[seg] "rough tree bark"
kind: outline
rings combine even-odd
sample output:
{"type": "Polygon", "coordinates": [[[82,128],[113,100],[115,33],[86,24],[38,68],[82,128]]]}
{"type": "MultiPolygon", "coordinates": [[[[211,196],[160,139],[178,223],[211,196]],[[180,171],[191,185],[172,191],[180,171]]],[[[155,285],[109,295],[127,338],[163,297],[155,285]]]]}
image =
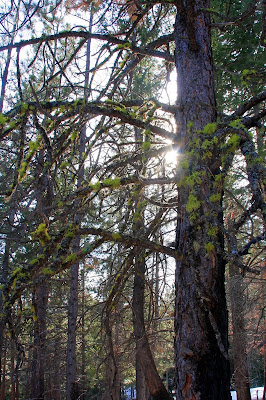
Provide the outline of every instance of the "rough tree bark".
{"type": "Polygon", "coordinates": [[[216,122],[216,107],[213,83],[213,67],[211,47],[209,8],[211,3],[207,0],[178,0],[175,28],[175,42],[176,46],[175,57],[177,74],[178,90],[176,121],[178,129],[178,139],[182,144],[182,151],[187,154],[186,167],[183,163],[184,184],[179,193],[179,211],[176,235],[176,246],[179,258],[176,268],[175,352],[177,400],[227,400],[231,398],[229,384],[229,366],[227,354],[227,313],[225,297],[224,278],[225,262],[223,258],[223,238],[219,228],[222,221],[222,214],[208,200],[217,190],[214,177],[219,174],[219,150],[214,148],[212,154],[205,158],[203,153],[198,152],[196,141],[198,134],[207,124],[216,122]],[[193,185],[186,184],[186,176],[194,179],[193,185]]]}

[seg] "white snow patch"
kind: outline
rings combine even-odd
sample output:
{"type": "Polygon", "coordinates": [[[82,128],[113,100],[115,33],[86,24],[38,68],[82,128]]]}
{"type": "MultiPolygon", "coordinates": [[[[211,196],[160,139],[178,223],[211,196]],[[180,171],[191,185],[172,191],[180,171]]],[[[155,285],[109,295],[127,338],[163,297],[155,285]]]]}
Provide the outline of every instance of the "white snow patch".
{"type": "MultiPolygon", "coordinates": [[[[262,400],[263,396],[263,393],[264,387],[255,387],[257,388],[252,388],[250,389],[251,395],[251,399],[254,400],[262,400]]],[[[236,390],[231,392],[232,400],[237,400],[236,390]]]]}

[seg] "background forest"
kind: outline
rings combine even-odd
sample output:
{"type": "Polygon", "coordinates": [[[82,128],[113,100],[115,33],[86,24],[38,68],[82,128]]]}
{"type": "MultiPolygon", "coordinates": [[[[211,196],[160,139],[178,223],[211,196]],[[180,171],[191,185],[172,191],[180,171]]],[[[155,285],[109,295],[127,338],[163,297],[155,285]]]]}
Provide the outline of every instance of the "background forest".
{"type": "MultiPolygon", "coordinates": [[[[266,2],[251,0],[200,1],[90,0],[2,0],[0,7],[0,65],[1,77],[0,112],[0,278],[0,400],[37,399],[54,400],[105,399],[169,400],[176,391],[176,399],[199,399],[197,391],[203,393],[201,399],[230,399],[229,386],[238,392],[238,400],[250,400],[249,387],[264,386],[266,365],[265,340],[265,286],[266,274],[265,251],[265,99],[265,30],[266,2]],[[199,99],[193,106],[183,100],[189,93],[189,86],[181,76],[182,51],[197,55],[202,25],[211,37],[211,48],[206,46],[213,83],[201,84],[194,71],[191,88],[195,98],[208,87],[215,92],[212,117],[198,124],[205,107],[199,99]],[[224,360],[224,375],[217,378],[225,388],[220,394],[206,394],[211,371],[204,382],[198,370],[214,367],[182,339],[182,326],[190,333],[188,318],[196,303],[199,308],[196,326],[209,326],[208,340],[224,360]],[[229,324],[219,323],[219,314],[226,320],[223,280],[225,285],[229,324]],[[186,269],[182,263],[193,255],[194,259],[186,269]],[[207,282],[205,286],[196,284],[197,279],[207,282]],[[187,47],[182,44],[183,37],[190,43],[187,47]],[[187,30],[179,31],[185,20],[187,30]],[[213,269],[222,273],[217,278],[213,269]],[[230,362],[230,377],[226,365],[230,362]]],[[[184,65],[190,64],[186,53],[184,65]]]]}

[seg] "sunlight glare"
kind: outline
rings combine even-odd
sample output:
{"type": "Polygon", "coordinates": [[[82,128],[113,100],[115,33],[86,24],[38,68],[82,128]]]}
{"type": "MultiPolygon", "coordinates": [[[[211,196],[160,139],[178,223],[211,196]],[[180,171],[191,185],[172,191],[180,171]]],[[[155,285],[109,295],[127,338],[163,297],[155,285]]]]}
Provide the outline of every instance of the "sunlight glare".
{"type": "MultiPolygon", "coordinates": [[[[178,147],[174,146],[172,146],[172,149],[166,152],[165,155],[165,159],[167,164],[174,167],[177,165],[179,156],[179,151],[178,147]]],[[[170,141],[166,141],[170,144],[172,143],[170,141]]]]}
{"type": "Polygon", "coordinates": [[[170,75],[170,79],[166,86],[163,90],[159,99],[159,101],[163,102],[164,103],[175,104],[177,97],[177,81],[176,72],[177,71],[173,70],[170,75]]]}
{"type": "Polygon", "coordinates": [[[168,164],[175,164],[175,165],[177,164],[178,152],[177,150],[172,150],[168,152],[167,152],[165,157],[168,164]]]}

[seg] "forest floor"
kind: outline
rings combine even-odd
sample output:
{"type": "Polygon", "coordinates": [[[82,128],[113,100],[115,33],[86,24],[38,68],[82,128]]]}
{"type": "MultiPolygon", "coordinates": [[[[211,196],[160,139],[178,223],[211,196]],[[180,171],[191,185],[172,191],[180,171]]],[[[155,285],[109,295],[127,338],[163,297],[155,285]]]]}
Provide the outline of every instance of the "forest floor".
{"type": "MultiPolygon", "coordinates": [[[[257,388],[252,388],[250,389],[251,393],[251,399],[254,400],[262,400],[263,398],[263,391],[264,387],[255,387],[257,388]]],[[[232,397],[232,400],[237,400],[236,391],[232,391],[231,393],[232,397]]]]}

